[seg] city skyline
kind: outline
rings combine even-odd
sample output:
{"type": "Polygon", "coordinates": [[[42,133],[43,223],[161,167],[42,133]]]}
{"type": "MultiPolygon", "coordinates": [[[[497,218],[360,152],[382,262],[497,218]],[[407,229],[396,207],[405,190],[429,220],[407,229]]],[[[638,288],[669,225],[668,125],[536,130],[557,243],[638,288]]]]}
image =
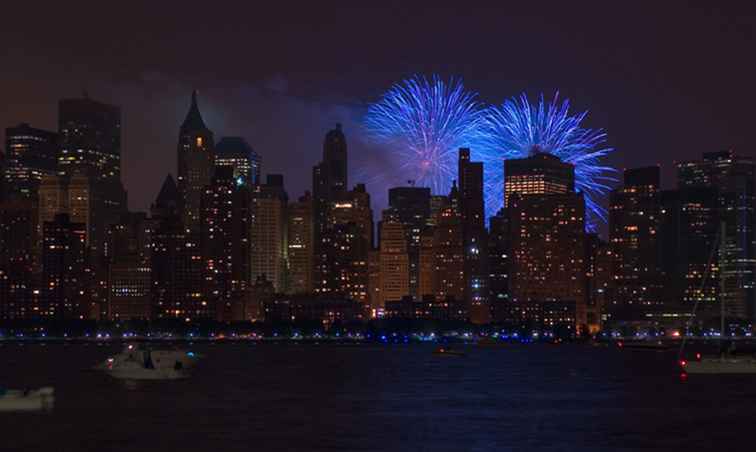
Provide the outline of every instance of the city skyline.
{"type": "MultiPolygon", "coordinates": [[[[642,7],[608,12],[602,6],[586,5],[571,12],[556,6],[544,12],[518,7],[504,14],[494,9],[452,15],[465,9],[442,7],[427,12],[422,6],[404,6],[401,13],[408,19],[395,23],[397,32],[387,36],[376,28],[399,12],[393,8],[356,15],[349,7],[338,8],[329,14],[307,7],[296,13],[288,26],[291,36],[269,50],[255,44],[274,32],[266,27],[235,27],[221,43],[213,34],[192,35],[183,31],[177,18],[169,19],[162,5],[148,14],[137,7],[125,13],[130,24],[145,33],[182,36],[183,44],[175,55],[150,45],[137,48],[121,39],[124,28],[119,24],[97,42],[87,42],[81,27],[73,27],[50,38],[63,22],[104,27],[103,23],[60,10],[61,21],[51,22],[43,18],[36,39],[21,39],[25,34],[12,22],[0,32],[16,65],[0,77],[0,94],[6,102],[0,109],[0,123],[8,126],[24,122],[43,129],[55,129],[55,99],[76,96],[86,89],[94,99],[122,106],[124,127],[123,172],[133,209],[146,211],[166,172],[175,173],[173,124],[184,117],[187,92],[199,88],[207,123],[220,136],[243,136],[265,160],[270,173],[288,173],[293,193],[302,193],[307,184],[302,183],[319,156],[316,143],[322,132],[340,121],[350,137],[355,161],[370,151],[358,126],[368,106],[395,82],[412,75],[439,73],[444,77],[459,76],[489,104],[523,92],[550,97],[555,92],[573,100],[576,111],[589,110],[588,126],[610,130],[609,144],[617,150],[608,163],[619,169],[663,163],[663,180],[670,181],[675,168],[665,162],[687,160],[703,152],[733,148],[740,154],[754,156],[746,132],[753,64],[741,58],[747,48],[737,25],[749,21],[748,12],[711,8],[681,8],[669,2],[650,13],[642,7]],[[426,27],[466,27],[465,36],[439,37],[438,43],[418,38],[426,27]],[[196,48],[222,62],[211,72],[189,63],[196,48]],[[326,33],[315,33],[302,41],[304,17],[318,19],[326,33]],[[128,57],[115,60],[101,49],[107,46],[122,49],[128,57]],[[391,56],[397,48],[409,63],[397,65],[391,56]],[[249,54],[266,64],[247,63],[234,56],[249,54]],[[333,23],[350,32],[353,39],[341,39],[333,23]],[[635,38],[629,27],[644,28],[649,34],[635,38]],[[604,12],[602,22],[594,23],[589,16],[604,12]],[[712,63],[701,68],[697,63],[705,56],[712,63]],[[676,33],[660,24],[676,22],[676,33]],[[369,27],[372,33],[356,32],[358,25],[369,27]],[[683,35],[697,45],[682,46],[683,35]],[[708,84],[719,88],[711,92],[699,88],[708,84]],[[535,37],[524,47],[521,36],[535,37]],[[155,163],[144,169],[138,165],[145,160],[155,163]],[[346,60],[358,62],[345,72],[346,60]],[[564,39],[577,45],[553,45],[564,39]],[[737,64],[738,71],[719,70],[737,64]],[[366,58],[362,48],[371,50],[371,59],[366,58]],[[492,52],[494,42],[503,49],[492,52]],[[496,57],[509,51],[511,58],[496,57]],[[730,105],[729,99],[743,99],[730,105]]],[[[258,8],[257,17],[279,17],[278,10],[258,8]]],[[[238,24],[232,14],[225,14],[217,21],[238,24]]],[[[11,13],[22,17],[25,7],[13,4],[11,13]]],[[[386,194],[376,192],[379,207],[387,204],[386,194]]],[[[386,166],[386,162],[371,158],[368,163],[386,166]]]]}

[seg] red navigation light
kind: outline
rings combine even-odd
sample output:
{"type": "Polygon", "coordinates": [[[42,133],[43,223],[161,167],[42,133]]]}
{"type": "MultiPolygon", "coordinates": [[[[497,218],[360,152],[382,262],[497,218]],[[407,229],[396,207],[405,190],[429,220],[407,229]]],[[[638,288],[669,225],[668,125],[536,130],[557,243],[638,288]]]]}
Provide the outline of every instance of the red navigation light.
{"type": "Polygon", "coordinates": [[[623,347],[623,342],[621,341],[620,340],[617,344],[618,347],[621,348],[623,347]]]}
{"type": "Polygon", "coordinates": [[[682,381],[686,381],[688,377],[688,374],[686,372],[682,372],[680,375],[681,382],[682,381]]]}
{"type": "Polygon", "coordinates": [[[701,359],[701,353],[699,352],[700,353],[696,353],[695,357],[697,361],[700,361],[701,359]]]}
{"type": "Polygon", "coordinates": [[[680,366],[682,367],[686,367],[688,363],[687,362],[686,360],[680,360],[680,366]]]}

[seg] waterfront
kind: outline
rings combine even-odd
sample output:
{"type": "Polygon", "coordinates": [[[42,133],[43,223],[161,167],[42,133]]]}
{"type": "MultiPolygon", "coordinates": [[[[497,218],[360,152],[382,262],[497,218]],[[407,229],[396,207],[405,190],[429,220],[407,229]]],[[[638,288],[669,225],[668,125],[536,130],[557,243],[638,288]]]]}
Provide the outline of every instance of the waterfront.
{"type": "Polygon", "coordinates": [[[5,344],[0,347],[0,382],[9,387],[56,386],[56,406],[51,414],[0,414],[3,451],[200,450],[425,450],[429,451],[526,450],[735,450],[750,433],[750,423],[756,413],[756,393],[750,377],[696,378],[680,381],[674,352],[627,351],[583,345],[514,345],[501,348],[460,347],[468,351],[467,358],[440,358],[432,356],[433,345],[319,345],[231,343],[197,345],[194,349],[207,356],[194,377],[186,381],[125,384],[88,369],[120,348],[120,343],[104,344],[5,344]]]}

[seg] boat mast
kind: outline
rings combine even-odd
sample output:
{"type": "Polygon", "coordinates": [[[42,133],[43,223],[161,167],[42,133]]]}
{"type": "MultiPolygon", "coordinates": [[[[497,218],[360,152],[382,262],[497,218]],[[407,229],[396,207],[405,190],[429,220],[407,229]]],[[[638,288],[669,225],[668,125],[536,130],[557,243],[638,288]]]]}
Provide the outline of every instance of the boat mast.
{"type": "Polygon", "coordinates": [[[720,233],[719,237],[720,242],[719,251],[719,264],[718,262],[720,280],[719,289],[720,315],[720,349],[723,343],[725,335],[725,298],[724,296],[726,284],[725,286],[724,264],[726,260],[725,256],[726,252],[726,223],[723,219],[720,224],[720,233]]]}

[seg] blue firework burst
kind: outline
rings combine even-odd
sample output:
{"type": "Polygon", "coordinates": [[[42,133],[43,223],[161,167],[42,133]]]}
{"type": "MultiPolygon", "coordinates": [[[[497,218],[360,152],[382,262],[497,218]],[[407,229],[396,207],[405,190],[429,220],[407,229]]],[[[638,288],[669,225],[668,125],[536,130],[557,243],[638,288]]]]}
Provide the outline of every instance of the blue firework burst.
{"type": "Polygon", "coordinates": [[[496,213],[503,203],[503,159],[524,158],[535,150],[550,153],[575,166],[576,189],[584,193],[586,205],[586,229],[594,231],[606,220],[606,211],[600,201],[610,189],[609,183],[615,180],[612,168],[602,164],[602,159],[614,150],[606,145],[606,134],[603,130],[585,128],[581,126],[588,113],[571,114],[569,100],[559,101],[558,92],[550,102],[546,102],[542,94],[537,103],[531,103],[525,94],[505,101],[501,106],[488,107],[480,132],[482,146],[480,158],[485,161],[487,194],[486,204],[489,213],[496,213]]]}
{"type": "Polygon", "coordinates": [[[415,180],[418,186],[429,186],[434,193],[446,195],[451,185],[451,181],[456,178],[457,150],[461,147],[470,147],[474,145],[483,117],[483,109],[475,93],[465,90],[462,81],[454,78],[446,82],[436,75],[431,78],[415,76],[392,86],[379,101],[369,106],[364,124],[368,137],[390,155],[390,160],[394,167],[389,175],[377,175],[380,179],[397,181],[401,178],[415,180]]]}

